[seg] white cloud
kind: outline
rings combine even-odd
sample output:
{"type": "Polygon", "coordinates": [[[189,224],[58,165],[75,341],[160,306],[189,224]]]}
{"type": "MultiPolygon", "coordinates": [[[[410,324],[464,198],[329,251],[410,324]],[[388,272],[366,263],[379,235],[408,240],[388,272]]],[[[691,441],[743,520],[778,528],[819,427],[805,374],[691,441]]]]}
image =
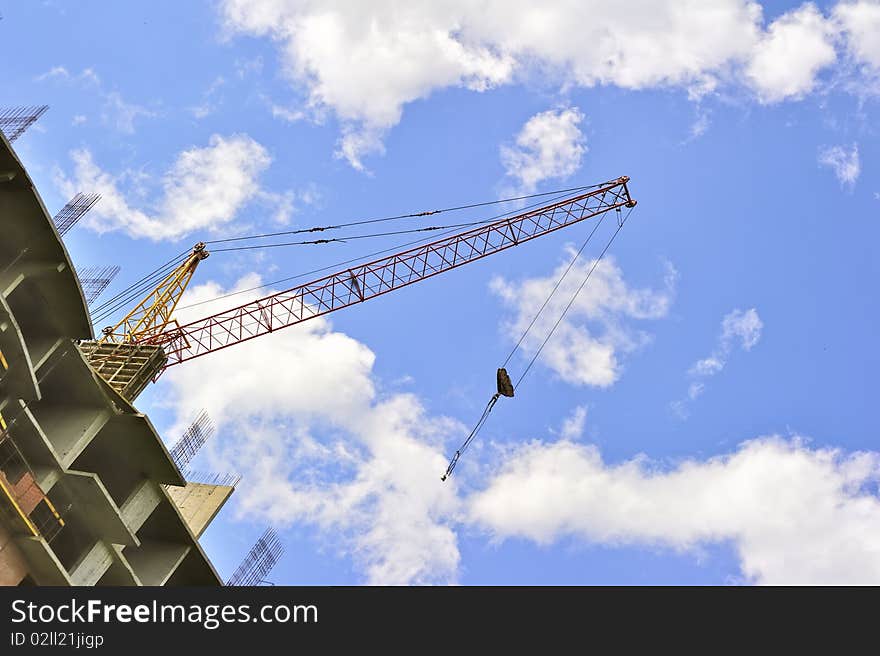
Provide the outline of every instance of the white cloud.
{"type": "Polygon", "coordinates": [[[734,347],[738,344],[742,350],[748,351],[756,345],[761,336],[763,324],[756,310],[752,308],[745,311],[738,309],[732,311],[723,317],[718,343],[711,355],[696,362],[689,371],[692,375],[705,377],[714,375],[723,370],[734,347]]]}
{"type": "Polygon", "coordinates": [[[223,10],[227,26],[232,30],[274,38],[281,43],[284,70],[293,79],[308,86],[308,104],[315,109],[332,108],[345,125],[338,152],[357,168],[362,168],[361,158],[368,153],[381,152],[381,139],[387,129],[398,122],[403,104],[427,96],[436,88],[458,85],[480,90],[493,86],[511,75],[510,59],[485,47],[465,45],[454,36],[457,20],[454,16],[444,17],[446,7],[424,2],[411,4],[342,2],[317,4],[310,2],[246,2],[236,0],[224,3],[223,10]]]}
{"type": "Polygon", "coordinates": [[[688,391],[688,397],[690,400],[694,400],[700,396],[703,392],[705,388],[705,384],[700,382],[694,382],[689,386],[688,391]]]}
{"type": "Polygon", "coordinates": [[[35,81],[41,81],[58,78],[65,79],[69,79],[70,74],[66,67],[60,66],[55,66],[34,78],[35,81]]]}
{"type": "Polygon", "coordinates": [[[204,102],[204,103],[190,107],[189,110],[195,119],[203,119],[215,112],[217,107],[209,102],[204,102]]]}
{"type": "Polygon", "coordinates": [[[763,324],[756,310],[752,308],[746,311],[735,310],[725,316],[722,322],[721,344],[723,352],[729,352],[729,345],[738,341],[742,349],[748,351],[757,344],[761,336],[763,324]]]}
{"type": "Polygon", "coordinates": [[[697,139],[704,135],[708,130],[711,124],[710,113],[706,110],[701,108],[698,109],[696,118],[692,124],[689,131],[689,138],[685,141],[692,141],[697,139]]]}
{"type": "MultiPolygon", "coordinates": [[[[745,578],[758,583],[880,583],[880,506],[875,487],[880,479],[880,455],[810,448],[805,441],[769,437],[746,442],[732,453],[704,460],[687,460],[669,468],[639,456],[615,465],[604,462],[595,446],[574,442],[582,437],[587,409],[578,406],[562,424],[559,442],[536,441],[501,450],[503,461],[480,489],[465,497],[456,480],[440,483],[439,474],[446,467],[442,444],[460,438],[462,428],[450,420],[429,415],[413,394],[379,394],[373,372],[375,354],[363,344],[333,330],[327,319],[320,318],[170,369],[160,382],[159,397],[175,411],[181,428],[194,409],[206,407],[218,425],[218,437],[205,448],[213,468],[244,471],[235,500],[239,518],[290,526],[312,526],[332,550],[353,560],[367,583],[455,583],[460,565],[457,531],[479,528],[498,541],[519,536],[545,545],[568,537],[606,545],[633,544],[699,553],[707,545],[730,542],[736,549],[745,578]]],[[[755,345],[756,323],[742,312],[728,322],[722,334],[743,347],[755,345]]],[[[184,305],[214,298],[226,291],[214,282],[189,289],[184,305]]],[[[258,286],[260,278],[253,274],[240,279],[232,291],[258,286]]],[[[194,308],[181,312],[182,322],[194,318],[202,311],[194,308]]],[[[252,300],[252,292],[236,300],[252,300]]]]}
{"type": "Polygon", "coordinates": [[[222,103],[222,99],[218,99],[219,93],[226,84],[226,80],[221,76],[217,76],[208,87],[202,96],[202,101],[200,104],[190,107],[189,110],[196,119],[202,119],[216,112],[218,108],[222,103]]]}
{"type": "Polygon", "coordinates": [[[874,69],[874,73],[880,71],[880,0],[859,0],[852,2],[841,2],[834,8],[834,15],[846,32],[848,39],[848,47],[857,60],[874,69]]]}
{"type": "Polygon", "coordinates": [[[761,5],[749,0],[660,0],[641,4],[622,20],[618,4],[609,0],[548,0],[537,5],[529,0],[488,0],[477,4],[468,0],[415,0],[406,4],[385,0],[367,3],[345,0],[223,0],[221,12],[227,31],[271,38],[278,46],[282,70],[305,98],[307,108],[318,113],[333,112],[342,123],[338,154],[360,169],[366,155],[384,152],[382,144],[387,131],[398,123],[405,105],[447,88],[462,87],[477,91],[534,79],[564,88],[579,86],[613,85],[628,89],[675,87],[686,90],[690,98],[700,98],[722,86],[734,89],[746,86],[765,104],[798,98],[815,88],[819,74],[836,61],[836,42],[843,25],[848,30],[850,46],[865,60],[876,61],[875,3],[863,1],[839,9],[830,20],[810,2],[785,13],[766,26],[761,5]]]}
{"type": "Polygon", "coordinates": [[[782,16],[771,24],[753,50],[750,61],[746,69],[746,76],[763,103],[770,103],[792,98],[800,98],[814,89],[817,73],[837,60],[834,46],[835,32],[833,22],[826,19],[813,4],[809,3],[782,16]]]}
{"type": "Polygon", "coordinates": [[[306,118],[306,113],[301,110],[293,110],[287,107],[277,104],[269,99],[264,97],[265,101],[270,110],[273,117],[282,119],[286,122],[293,123],[297,122],[306,118]]]}
{"type": "MultiPolygon", "coordinates": [[[[699,360],[692,365],[688,372],[691,377],[706,378],[716,375],[724,369],[733,350],[737,346],[745,351],[749,351],[759,342],[763,328],[763,323],[755,308],[744,311],[735,309],[723,317],[718,341],[712,353],[708,356],[699,360]]],[[[681,418],[687,418],[687,403],[696,400],[705,390],[705,383],[697,381],[690,384],[686,399],[675,401],[670,405],[681,418]]]]}
{"type": "Polygon", "coordinates": [[[344,127],[342,136],[339,141],[336,157],[347,160],[351,166],[357,170],[364,171],[367,170],[362,162],[363,157],[369,154],[385,154],[385,148],[382,141],[384,130],[373,127],[361,126],[358,130],[349,125],[344,127]]]}
{"type": "Polygon", "coordinates": [[[880,477],[880,454],[863,452],[846,455],[838,450],[811,448],[802,440],[768,437],[745,442],[732,453],[702,461],[688,459],[671,468],[647,460],[643,455],[617,464],[605,463],[596,447],[563,440],[554,443],[532,442],[512,453],[484,490],[470,498],[470,518],[497,539],[521,537],[546,545],[568,537],[609,545],[631,544],[666,547],[680,551],[698,551],[701,546],[729,542],[735,547],[744,576],[750,581],[767,584],[880,584],[880,504],[875,487],[880,477]]]}
{"type": "MultiPolygon", "coordinates": [[[[375,355],[368,347],[332,329],[327,320],[320,318],[170,369],[162,379],[164,402],[170,404],[182,422],[194,408],[206,407],[218,425],[218,437],[210,447],[213,467],[243,471],[244,477],[237,491],[239,516],[288,526],[294,523],[313,526],[333,549],[355,560],[367,582],[385,584],[455,582],[460,557],[451,520],[458,508],[455,484],[442,483],[439,477],[447,465],[442,446],[447,439],[460,439],[462,428],[449,420],[428,415],[417,398],[409,394],[378,395],[372,372],[375,355]]],[[[214,298],[225,291],[213,282],[189,290],[183,305],[214,298]]],[[[251,288],[261,283],[253,273],[239,281],[234,290],[251,288]]],[[[182,311],[182,322],[201,313],[200,307],[182,311]]],[[[253,299],[254,293],[239,296],[238,303],[253,299]]]]}
{"type": "MultiPolygon", "coordinates": [[[[136,238],[145,237],[155,240],[179,238],[197,230],[216,229],[230,222],[239,210],[260,192],[258,181],[260,174],[269,166],[271,159],[266,150],[254,140],[244,135],[222,136],[213,134],[207,147],[194,147],[180,153],[172,166],[161,179],[162,194],[153,211],[147,211],[133,206],[122,187],[136,175],[130,172],[114,176],[98,167],[87,148],[71,151],[75,171],[70,178],[59,172],[56,177],[60,188],[70,196],[80,190],[93,191],[102,194],[102,200],[83,219],[82,224],[99,232],[121,230],[136,238]]],[[[137,176],[138,185],[144,183],[143,176],[137,176]]]]}
{"type": "Polygon", "coordinates": [[[854,143],[849,150],[842,146],[822,147],[819,152],[819,164],[831,168],[841,185],[852,189],[859,177],[861,171],[858,145],[854,143]]]}
{"type": "Polygon", "coordinates": [[[565,178],[574,174],[580,167],[582,158],[587,149],[584,137],[579,127],[584,117],[576,107],[557,110],[549,110],[532,116],[524,125],[516,137],[515,146],[501,146],[501,159],[506,171],[507,176],[516,180],[518,189],[523,192],[530,193],[543,181],[553,178],[565,178]]]}
{"type": "MultiPolygon", "coordinates": [[[[665,318],[671,304],[676,273],[671,267],[667,270],[665,290],[633,289],[626,282],[613,257],[608,256],[599,264],[543,351],[540,360],[564,380],[572,384],[608,387],[620,377],[620,355],[632,352],[647,341],[648,335],[628,327],[628,321],[665,318]]],[[[504,303],[515,311],[515,317],[503,327],[511,339],[518,340],[567,267],[567,261],[546,277],[532,278],[516,283],[495,277],[490,288],[504,303]]],[[[593,259],[576,263],[523,341],[522,347],[528,355],[536,351],[592,267],[593,259]]],[[[575,250],[569,247],[565,253],[569,260],[574,256],[575,250]]]]}
{"type": "Polygon", "coordinates": [[[584,406],[579,406],[574,409],[571,415],[564,420],[560,432],[560,437],[565,440],[570,441],[575,441],[579,439],[583,436],[587,415],[587,408],[584,406]]]}
{"type": "Polygon", "coordinates": [[[92,68],[86,68],[77,74],[71,73],[65,66],[56,66],[36,77],[35,81],[53,81],[97,90],[97,94],[102,100],[101,118],[104,124],[109,126],[124,134],[133,134],[135,130],[135,122],[140,118],[153,118],[158,116],[157,112],[140,105],[129,102],[117,91],[106,91],[98,74],[92,68]]]}
{"type": "Polygon", "coordinates": [[[155,112],[137,104],[128,102],[116,91],[105,94],[105,101],[102,118],[105,123],[114,127],[119,131],[126,134],[133,134],[135,130],[134,122],[140,118],[151,118],[157,116],[155,112]]]}
{"type": "Polygon", "coordinates": [[[84,84],[100,85],[100,78],[92,68],[85,68],[78,74],[72,74],[65,66],[56,66],[43,73],[35,77],[35,81],[58,80],[66,82],[74,82],[84,84]]]}
{"type": "Polygon", "coordinates": [[[264,64],[262,57],[259,55],[253,58],[236,59],[234,64],[236,72],[238,78],[243,79],[252,75],[258,75],[262,73],[264,64]]]}
{"type": "Polygon", "coordinates": [[[720,372],[724,367],[726,363],[726,359],[722,360],[715,356],[710,356],[696,362],[692,367],[690,371],[693,375],[706,376],[714,375],[720,372]]]}

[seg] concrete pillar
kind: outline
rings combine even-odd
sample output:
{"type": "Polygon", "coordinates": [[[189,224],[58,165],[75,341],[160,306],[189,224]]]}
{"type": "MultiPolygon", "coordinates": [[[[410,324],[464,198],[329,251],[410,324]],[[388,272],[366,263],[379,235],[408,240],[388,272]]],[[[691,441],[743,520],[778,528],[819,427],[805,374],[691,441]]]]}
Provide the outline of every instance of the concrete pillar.
{"type": "Polygon", "coordinates": [[[133,533],[137,532],[159,504],[162,498],[162,494],[158,484],[148,479],[143,479],[122,505],[120,511],[126,524],[133,533]]]}
{"type": "Polygon", "coordinates": [[[70,573],[72,584],[78,586],[94,586],[103,575],[113,562],[113,553],[110,546],[99,540],[86,553],[77,563],[70,573]]]}
{"type": "Polygon", "coordinates": [[[29,572],[28,565],[21,552],[13,540],[12,536],[4,525],[0,522],[0,586],[15,586],[19,584],[29,572]]]}

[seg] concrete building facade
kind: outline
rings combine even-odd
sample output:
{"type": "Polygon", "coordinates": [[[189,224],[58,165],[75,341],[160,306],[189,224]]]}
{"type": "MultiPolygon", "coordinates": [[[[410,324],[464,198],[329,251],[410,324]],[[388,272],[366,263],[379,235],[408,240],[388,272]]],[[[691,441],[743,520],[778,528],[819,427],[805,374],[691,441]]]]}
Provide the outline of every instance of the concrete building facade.
{"type": "MultiPolygon", "coordinates": [[[[128,372],[121,364],[108,376],[106,356],[97,366],[87,305],[71,259],[28,174],[4,136],[0,136],[0,422],[0,585],[222,585],[220,578],[197,540],[232,492],[232,487],[187,484],[148,417],[132,403],[149,378],[139,369],[128,372]]],[[[164,359],[161,353],[137,365],[153,368],[164,359]]]]}

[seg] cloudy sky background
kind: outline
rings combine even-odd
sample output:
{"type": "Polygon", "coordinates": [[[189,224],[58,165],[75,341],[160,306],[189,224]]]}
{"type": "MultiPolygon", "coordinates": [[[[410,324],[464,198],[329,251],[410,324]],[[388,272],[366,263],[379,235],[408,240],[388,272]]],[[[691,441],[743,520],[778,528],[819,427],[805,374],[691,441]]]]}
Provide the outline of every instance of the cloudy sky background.
{"type": "MultiPolygon", "coordinates": [[[[738,0],[621,2],[549,0],[542,2],[221,0],[201,3],[0,2],[5,104],[49,104],[51,109],[16,145],[51,212],[78,191],[102,193],[103,199],[66,239],[76,265],[118,264],[123,268],[109,295],[199,240],[322,225],[547,191],[629,175],[639,206],[513,399],[503,399],[450,481],[439,481],[448,460],[494,390],[494,372],[569,263],[590,227],[576,227],[400,292],[174,368],[138,400],[171,444],[200,408],[207,408],[219,429],[194,466],[245,476],[232,500],[202,540],[223,575],[229,574],[267,523],[278,527],[288,553],[271,577],[276,583],[880,583],[880,457],[876,395],[880,205],[878,102],[880,98],[880,2],[756,3],[738,0]]],[[[388,240],[215,254],[201,265],[180,317],[194,319],[284,287],[278,280],[400,243],[388,240]]],[[[590,246],[508,368],[516,380],[599,253],[590,246]]]]}

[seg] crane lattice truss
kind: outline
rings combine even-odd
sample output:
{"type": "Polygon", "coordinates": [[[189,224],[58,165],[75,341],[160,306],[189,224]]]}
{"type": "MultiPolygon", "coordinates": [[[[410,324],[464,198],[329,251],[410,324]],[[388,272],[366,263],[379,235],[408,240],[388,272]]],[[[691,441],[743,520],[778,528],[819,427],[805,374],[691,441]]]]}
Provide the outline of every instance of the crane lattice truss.
{"type": "Polygon", "coordinates": [[[0,109],[0,129],[6,136],[9,142],[13,142],[20,136],[37,120],[49,109],[47,105],[40,106],[31,106],[7,108],[0,109]]]}
{"type": "Polygon", "coordinates": [[[370,299],[515,246],[535,238],[619,208],[635,206],[627,187],[628,177],[624,176],[585,193],[387,257],[354,267],[179,327],[169,328],[143,342],[162,346],[168,358],[165,368],[370,299]]]}
{"type": "Polygon", "coordinates": [[[283,547],[274,529],[268,528],[256,542],[247,555],[227,582],[226,586],[255,586],[262,582],[279,560],[283,552],[283,547]]]}
{"type": "Polygon", "coordinates": [[[100,200],[101,196],[95,193],[89,194],[78,193],[53,217],[53,221],[60,235],[63,236],[100,200]]]}

